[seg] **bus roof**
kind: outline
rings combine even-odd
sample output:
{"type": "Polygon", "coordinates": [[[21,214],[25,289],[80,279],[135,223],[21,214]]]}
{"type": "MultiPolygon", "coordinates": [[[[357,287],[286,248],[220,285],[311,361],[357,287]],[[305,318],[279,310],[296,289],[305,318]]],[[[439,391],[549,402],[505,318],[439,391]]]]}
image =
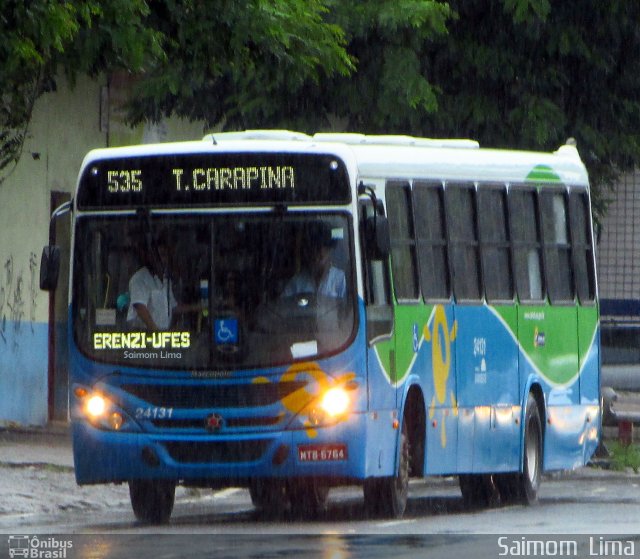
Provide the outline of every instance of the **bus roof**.
{"type": "Polygon", "coordinates": [[[196,153],[262,152],[317,153],[332,153],[345,159],[348,167],[360,179],[388,178],[475,181],[558,183],[588,186],[588,176],[575,145],[571,140],[554,152],[541,152],[480,148],[478,142],[466,139],[435,139],[398,135],[369,135],[350,133],[318,133],[313,136],[298,132],[285,130],[249,130],[238,132],[219,132],[206,135],[201,141],[171,143],[100,149],[89,152],[82,167],[98,159],[196,153]]]}
{"type": "Polygon", "coordinates": [[[359,176],[371,178],[392,176],[401,179],[426,177],[444,180],[490,180],[510,182],[531,181],[542,183],[589,184],[586,170],[572,138],[554,153],[499,149],[481,149],[478,142],[470,139],[437,139],[399,135],[368,135],[356,133],[318,133],[311,135],[285,130],[245,130],[247,131],[211,133],[203,139],[221,146],[236,141],[281,142],[280,149],[288,149],[285,144],[291,143],[294,150],[302,143],[315,146],[346,145],[355,156],[359,176]]]}

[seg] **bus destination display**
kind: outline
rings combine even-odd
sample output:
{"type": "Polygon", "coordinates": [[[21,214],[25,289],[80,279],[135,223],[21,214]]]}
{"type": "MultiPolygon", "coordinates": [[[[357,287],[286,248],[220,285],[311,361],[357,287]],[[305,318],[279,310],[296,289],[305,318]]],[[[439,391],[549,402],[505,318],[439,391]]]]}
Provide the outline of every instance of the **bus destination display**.
{"type": "Polygon", "coordinates": [[[87,167],[81,179],[78,194],[78,206],[82,209],[119,208],[150,206],[193,206],[298,203],[315,203],[342,204],[350,202],[350,191],[346,170],[341,160],[329,155],[287,154],[226,154],[220,155],[189,154],[185,155],[151,156],[97,161],[87,167]]]}

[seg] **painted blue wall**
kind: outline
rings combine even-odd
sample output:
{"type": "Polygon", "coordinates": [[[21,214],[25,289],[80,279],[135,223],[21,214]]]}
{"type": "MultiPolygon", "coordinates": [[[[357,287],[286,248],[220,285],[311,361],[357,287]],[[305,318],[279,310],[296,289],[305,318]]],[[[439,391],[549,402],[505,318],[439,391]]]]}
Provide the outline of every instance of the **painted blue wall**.
{"type": "Polygon", "coordinates": [[[0,318],[0,423],[15,422],[24,425],[45,425],[47,421],[48,407],[47,400],[48,378],[48,327],[46,323],[7,320],[6,316],[0,318]]]}

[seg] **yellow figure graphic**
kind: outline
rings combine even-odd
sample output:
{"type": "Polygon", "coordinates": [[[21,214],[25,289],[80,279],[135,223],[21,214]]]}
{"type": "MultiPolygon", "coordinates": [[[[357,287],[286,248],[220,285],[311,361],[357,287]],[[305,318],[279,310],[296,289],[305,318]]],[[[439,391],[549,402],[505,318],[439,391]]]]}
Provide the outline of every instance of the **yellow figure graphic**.
{"type": "MultiPolygon", "coordinates": [[[[429,418],[434,419],[436,403],[440,405],[445,403],[447,395],[447,385],[452,363],[451,344],[455,339],[457,334],[457,324],[455,320],[450,332],[446,315],[443,305],[437,305],[435,308],[431,331],[426,324],[423,330],[424,340],[432,343],[432,365],[435,393],[429,409],[429,418]]],[[[443,409],[441,425],[441,444],[444,449],[446,445],[446,437],[445,418],[447,414],[443,409]]],[[[451,405],[454,413],[457,417],[457,405],[454,392],[450,390],[451,405]]]]}
{"type": "MultiPolygon", "coordinates": [[[[310,385],[318,389],[312,393],[303,387],[285,396],[281,401],[284,407],[293,414],[300,413],[304,416],[304,411],[311,411],[309,405],[314,400],[331,388],[344,385],[356,377],[354,372],[345,373],[334,378],[323,371],[316,362],[295,363],[288,368],[280,378],[278,382],[293,382],[300,378],[311,377],[315,382],[310,385]]],[[[307,414],[303,424],[310,438],[314,438],[318,435],[307,414]]],[[[254,383],[266,383],[271,382],[265,377],[258,377],[253,380],[254,383]]]]}

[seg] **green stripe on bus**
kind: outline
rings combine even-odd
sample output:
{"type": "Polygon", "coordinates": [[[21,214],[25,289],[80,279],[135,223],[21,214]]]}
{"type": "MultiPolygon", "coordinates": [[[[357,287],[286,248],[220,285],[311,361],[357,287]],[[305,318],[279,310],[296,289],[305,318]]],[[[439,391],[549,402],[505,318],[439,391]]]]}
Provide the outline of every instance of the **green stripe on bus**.
{"type": "Polygon", "coordinates": [[[550,166],[544,165],[538,165],[533,168],[527,176],[525,180],[532,182],[551,182],[558,183],[562,181],[559,176],[550,166]]]}

